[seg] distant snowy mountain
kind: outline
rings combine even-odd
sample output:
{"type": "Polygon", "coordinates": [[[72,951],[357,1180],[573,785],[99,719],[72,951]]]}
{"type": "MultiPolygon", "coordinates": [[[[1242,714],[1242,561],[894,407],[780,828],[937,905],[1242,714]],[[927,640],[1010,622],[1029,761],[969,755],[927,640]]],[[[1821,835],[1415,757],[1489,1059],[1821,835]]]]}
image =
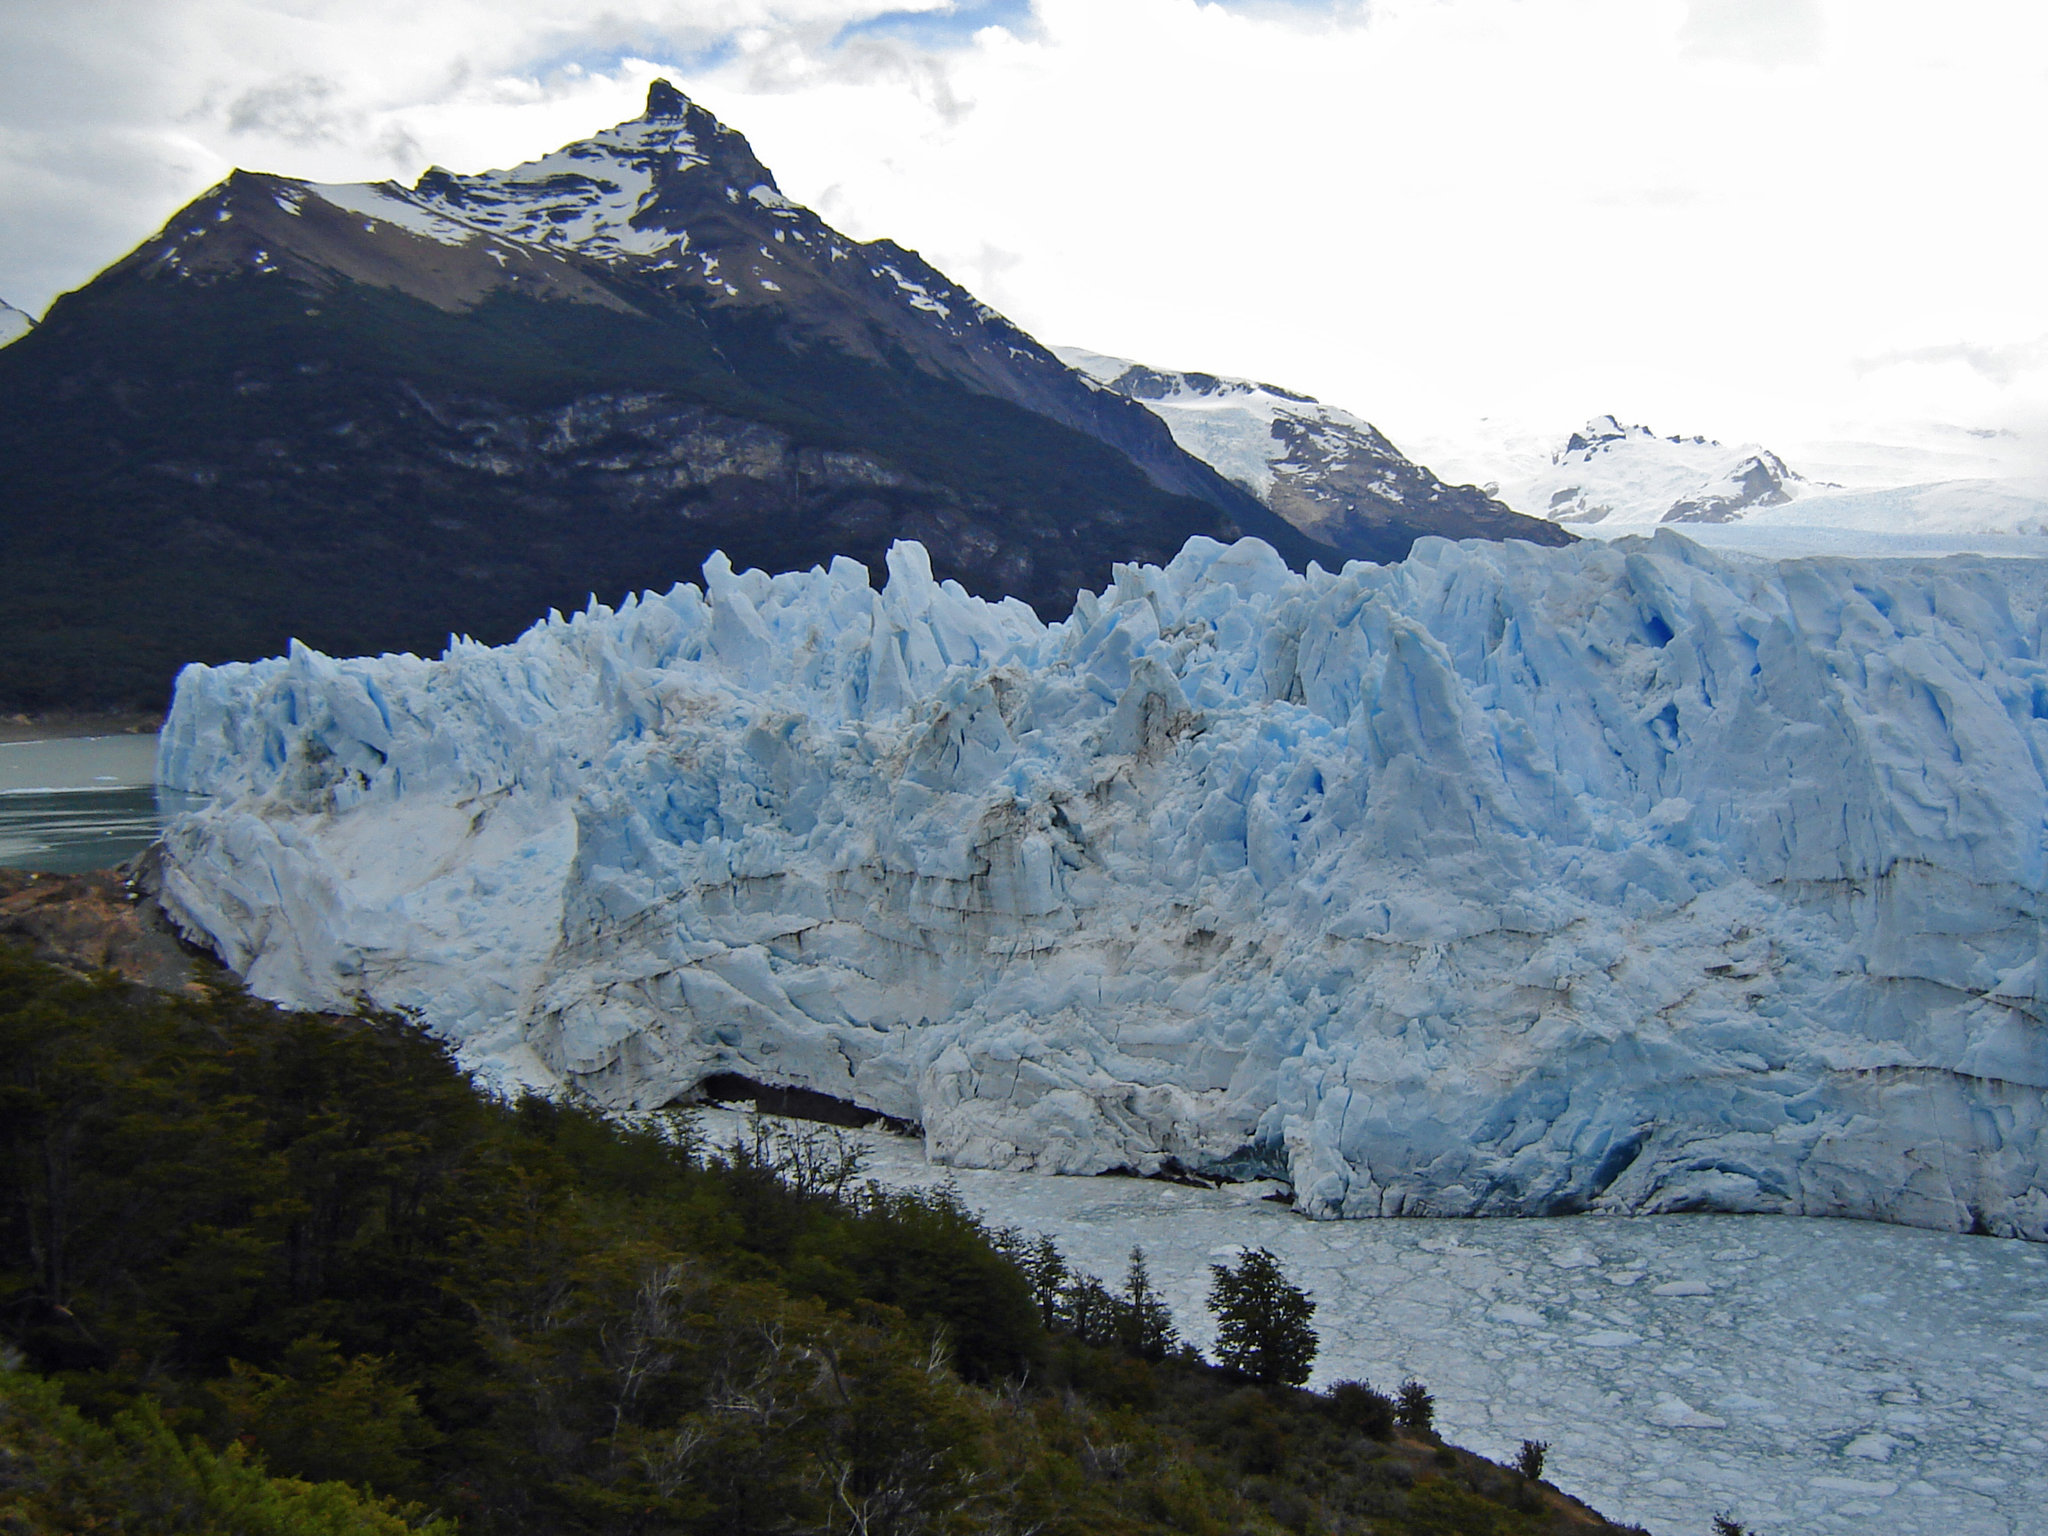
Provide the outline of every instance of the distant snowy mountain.
{"type": "Polygon", "coordinates": [[[0,347],[4,347],[34,329],[35,325],[33,318],[3,301],[0,301],[0,347]]]}
{"type": "Polygon", "coordinates": [[[1503,487],[1503,494],[1515,505],[1565,525],[1601,525],[1600,533],[1646,530],[1664,524],[1726,523],[1791,500],[1805,484],[1773,451],[1752,445],[1731,448],[1702,436],[1660,436],[1645,425],[1625,425],[1610,414],[1594,418],[1552,455],[1550,465],[1530,479],[1503,487]]]}
{"type": "Polygon", "coordinates": [[[1448,486],[1428,469],[1406,457],[1371,423],[1312,397],[1273,385],[1205,373],[1165,370],[1079,348],[1054,347],[1060,359],[1110,390],[1141,403],[1164,421],[1181,447],[1253,493],[1300,531],[1353,557],[1380,560],[1400,557],[1415,529],[1450,538],[1519,538],[1546,545],[1570,541],[1544,519],[1523,516],[1472,486],[1448,486]]]}
{"type": "Polygon", "coordinates": [[[2045,551],[2032,541],[2048,537],[2048,455],[2040,441],[2007,429],[1972,429],[1940,424],[1893,424],[1860,436],[1795,440],[1783,454],[1757,445],[1728,446],[1703,437],[1665,436],[1610,416],[1597,417],[1565,440],[1525,423],[1490,418],[1448,429],[1441,424],[1412,433],[1421,458],[1483,483],[1502,500],[1524,512],[1551,516],[1584,535],[1613,538],[1673,526],[1714,546],[1776,558],[1813,554],[1903,556],[1967,551],[2036,556],[2045,551]]]}

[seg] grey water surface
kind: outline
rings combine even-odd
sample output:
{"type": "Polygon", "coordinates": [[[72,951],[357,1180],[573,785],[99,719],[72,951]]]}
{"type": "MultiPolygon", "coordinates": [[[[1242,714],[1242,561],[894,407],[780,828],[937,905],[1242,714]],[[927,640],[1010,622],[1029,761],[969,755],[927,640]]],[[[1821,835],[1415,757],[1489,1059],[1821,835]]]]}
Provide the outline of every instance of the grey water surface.
{"type": "Polygon", "coordinates": [[[156,744],[154,735],[115,735],[0,744],[0,866],[44,872],[75,873],[114,866],[142,851],[157,838],[168,819],[202,802],[200,798],[153,784],[156,744]]]}

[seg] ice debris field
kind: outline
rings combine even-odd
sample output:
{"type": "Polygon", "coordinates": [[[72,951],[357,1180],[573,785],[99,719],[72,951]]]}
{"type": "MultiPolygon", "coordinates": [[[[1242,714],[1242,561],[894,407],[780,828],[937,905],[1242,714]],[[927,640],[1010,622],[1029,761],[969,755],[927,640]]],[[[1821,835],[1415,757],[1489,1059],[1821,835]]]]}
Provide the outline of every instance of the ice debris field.
{"type": "Polygon", "coordinates": [[[716,1072],[805,1087],[918,1123],[937,1162],[1048,1173],[1180,1167],[1291,1183],[1300,1212],[1319,1217],[1706,1211],[1865,1215],[1923,1226],[2048,1238],[2042,901],[2048,709],[2042,563],[1983,559],[1754,562],[1662,535],[1561,549],[1423,539],[1404,563],[1293,575],[1264,544],[1193,541],[1165,568],[1125,566],[1057,625],[933,580],[922,548],[898,544],[881,592],[856,563],[773,577],[711,561],[704,582],[543,623],[499,649],[457,641],[441,659],[290,657],[184,672],[160,745],[159,779],[214,798],[167,832],[163,904],[265,996],[304,1006],[367,1001],[417,1010],[489,1078],[569,1085],[621,1109],[674,1101],[716,1072]]]}
{"type": "MultiPolygon", "coordinates": [[[[935,1167],[904,1137],[854,1132],[870,1178],[895,1190],[951,1185],[992,1224],[1050,1236],[1080,1269],[1117,1283],[1136,1243],[1183,1333],[1205,1351],[1214,1345],[1205,1302],[1210,1262],[1233,1262],[1241,1246],[1267,1246],[1317,1301],[1314,1385],[1361,1377],[1389,1387],[1412,1375],[1430,1386],[1446,1439],[1509,1462],[1525,1437],[1549,1442],[1548,1479],[1618,1521],[1643,1524],[1658,1536],[1709,1536],[1713,1514],[1725,1511],[1762,1536],[2030,1536],[2042,1529],[2048,1478],[2048,1250],[2037,1245],[1844,1221],[1712,1216],[1478,1222],[1434,1219],[1338,1224],[1301,1222],[1245,1185],[1205,1190],[1121,1178],[1062,1178],[935,1167]]],[[[702,1126],[716,1144],[752,1133],[745,1116],[712,1109],[702,1126]]]]}

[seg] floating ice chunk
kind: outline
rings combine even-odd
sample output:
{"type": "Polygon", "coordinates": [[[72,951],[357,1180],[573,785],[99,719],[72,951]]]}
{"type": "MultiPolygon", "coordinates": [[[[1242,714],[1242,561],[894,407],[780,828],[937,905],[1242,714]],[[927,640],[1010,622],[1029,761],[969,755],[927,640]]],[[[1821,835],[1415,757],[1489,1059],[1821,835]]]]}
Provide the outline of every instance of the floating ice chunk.
{"type": "Polygon", "coordinates": [[[1600,1330],[1579,1337],[1576,1342],[1587,1347],[1602,1349],[1622,1348],[1641,1342],[1641,1335],[1623,1330],[1600,1330]]]}
{"type": "Polygon", "coordinates": [[[1727,1420],[1698,1411],[1683,1399],[1673,1394],[1665,1393],[1659,1395],[1655,1403],[1645,1415],[1650,1421],[1668,1428],[1699,1428],[1718,1429],[1727,1427],[1727,1420]]]}
{"type": "Polygon", "coordinates": [[[1887,1498],[1899,1490],[1897,1482],[1861,1479],[1823,1474],[1810,1479],[1809,1486],[1822,1491],[1843,1493],[1865,1497],[1887,1498]]]}

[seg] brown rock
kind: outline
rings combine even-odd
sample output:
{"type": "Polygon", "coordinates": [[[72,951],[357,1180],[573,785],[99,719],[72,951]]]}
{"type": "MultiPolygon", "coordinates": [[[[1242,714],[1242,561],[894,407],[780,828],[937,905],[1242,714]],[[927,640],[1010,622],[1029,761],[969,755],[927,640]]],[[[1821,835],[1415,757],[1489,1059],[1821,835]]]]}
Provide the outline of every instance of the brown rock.
{"type": "Polygon", "coordinates": [[[137,879],[134,868],[127,867],[70,875],[0,869],[0,942],[25,946],[36,958],[82,972],[110,970],[131,981],[162,990],[199,990],[201,976],[224,974],[217,961],[182,940],[137,879]]]}

